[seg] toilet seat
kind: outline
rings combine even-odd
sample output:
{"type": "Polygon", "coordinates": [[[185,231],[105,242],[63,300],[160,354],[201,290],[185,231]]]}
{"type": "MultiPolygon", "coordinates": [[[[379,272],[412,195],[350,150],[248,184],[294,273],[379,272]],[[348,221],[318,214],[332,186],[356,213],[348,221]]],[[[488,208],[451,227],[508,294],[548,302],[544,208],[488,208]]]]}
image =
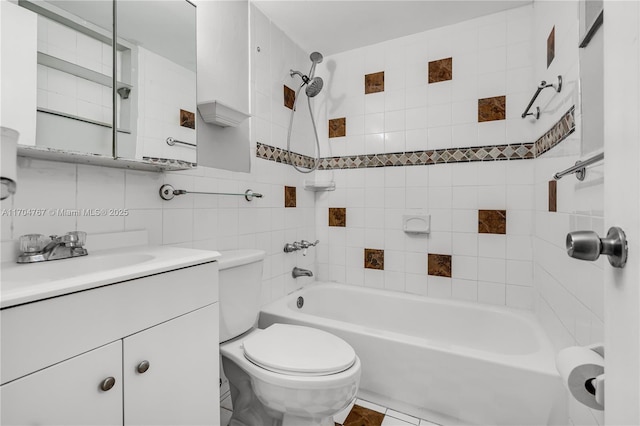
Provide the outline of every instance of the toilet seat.
{"type": "Polygon", "coordinates": [[[243,350],[245,358],[260,367],[279,374],[294,376],[324,376],[339,373],[348,369],[356,362],[356,354],[352,347],[346,342],[338,337],[319,329],[301,326],[285,324],[274,324],[258,333],[253,334],[243,341],[243,350]]]}

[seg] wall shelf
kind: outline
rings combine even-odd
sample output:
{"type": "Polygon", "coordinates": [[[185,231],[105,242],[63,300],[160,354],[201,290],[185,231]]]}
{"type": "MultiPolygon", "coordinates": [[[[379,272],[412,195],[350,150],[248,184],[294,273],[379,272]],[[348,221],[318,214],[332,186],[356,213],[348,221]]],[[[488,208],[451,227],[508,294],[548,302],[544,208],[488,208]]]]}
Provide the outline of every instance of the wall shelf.
{"type": "Polygon", "coordinates": [[[17,152],[17,156],[53,161],[81,164],[88,164],[106,167],[159,172],[166,171],[189,170],[197,167],[197,164],[186,161],[145,157],[141,160],[128,159],[80,152],[74,152],[45,147],[18,145],[17,152]]]}
{"type": "MultiPolygon", "coordinates": [[[[112,77],[92,70],[55,57],[38,51],[37,56],[37,60],[38,64],[64,72],[99,84],[108,87],[112,87],[112,77]]],[[[130,90],[134,87],[124,82],[117,82],[118,89],[125,88],[130,90]]]]}
{"type": "Polygon", "coordinates": [[[336,189],[336,185],[334,181],[310,181],[304,180],[304,189],[309,191],[316,192],[329,191],[333,191],[336,189]]]}
{"type": "Polygon", "coordinates": [[[236,127],[245,120],[251,116],[251,115],[238,110],[230,106],[224,104],[216,100],[209,101],[198,103],[198,109],[205,122],[217,125],[223,127],[236,127]]]}

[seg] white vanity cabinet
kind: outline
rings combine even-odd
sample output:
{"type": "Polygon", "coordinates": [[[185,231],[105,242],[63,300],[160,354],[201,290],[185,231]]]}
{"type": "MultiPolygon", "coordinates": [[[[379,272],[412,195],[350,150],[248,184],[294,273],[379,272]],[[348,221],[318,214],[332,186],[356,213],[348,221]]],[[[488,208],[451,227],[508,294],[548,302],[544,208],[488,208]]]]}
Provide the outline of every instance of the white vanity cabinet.
{"type": "Polygon", "coordinates": [[[218,305],[214,304],[124,339],[123,376],[125,394],[124,417],[124,425],[209,425],[218,423],[219,415],[218,405],[219,397],[218,342],[211,339],[211,332],[200,324],[218,324],[218,305]]]}
{"type": "Polygon", "coordinates": [[[71,426],[94,425],[122,425],[122,342],[118,341],[73,358],[4,385],[0,387],[2,405],[1,424],[9,426],[18,425],[66,425],[71,426]],[[115,378],[114,387],[106,392],[100,389],[101,384],[109,377],[115,378]]]}
{"type": "Polygon", "coordinates": [[[2,328],[0,406],[1,425],[219,425],[218,316],[218,262],[209,262],[103,286],[92,289],[5,308],[0,311],[2,328]]]}

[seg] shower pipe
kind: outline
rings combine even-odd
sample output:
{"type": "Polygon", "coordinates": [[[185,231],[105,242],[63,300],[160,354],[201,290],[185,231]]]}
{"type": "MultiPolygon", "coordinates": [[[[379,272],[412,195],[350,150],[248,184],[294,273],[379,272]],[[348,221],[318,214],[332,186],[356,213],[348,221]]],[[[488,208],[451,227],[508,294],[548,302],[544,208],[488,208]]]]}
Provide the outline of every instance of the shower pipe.
{"type": "Polygon", "coordinates": [[[215,195],[243,196],[244,196],[247,201],[252,201],[254,197],[257,198],[262,198],[263,194],[254,192],[250,189],[248,189],[243,193],[230,193],[208,192],[204,192],[181,190],[176,190],[171,184],[165,184],[160,187],[159,194],[162,199],[167,201],[172,200],[175,196],[179,195],[192,194],[215,195]]]}
{"type": "Polygon", "coordinates": [[[523,113],[522,112],[521,118],[524,118],[530,115],[534,116],[538,120],[540,116],[540,108],[536,106],[536,112],[529,112],[533,104],[542,90],[549,87],[554,87],[557,93],[561,92],[562,86],[562,76],[559,75],[557,84],[548,83],[544,80],[541,81],[537,88],[537,89],[528,105],[523,113]]]}
{"type": "Polygon", "coordinates": [[[302,79],[302,83],[295,94],[294,101],[291,111],[288,131],[287,136],[287,152],[289,163],[296,171],[306,174],[314,171],[318,168],[320,161],[320,145],[317,128],[311,105],[311,98],[316,96],[322,89],[324,84],[322,77],[314,77],[316,65],[323,61],[323,55],[318,52],[312,52],[309,59],[313,62],[308,76],[305,75],[298,71],[290,70],[290,76],[298,75],[302,79]],[[297,167],[293,160],[291,152],[291,140],[294,115],[301,90],[305,85],[307,86],[305,92],[307,96],[307,102],[310,116],[313,128],[316,145],[316,154],[313,166],[307,170],[297,167]]]}
{"type": "Polygon", "coordinates": [[[583,181],[585,179],[586,171],[586,166],[588,166],[604,159],[604,153],[600,153],[586,160],[582,161],[577,161],[574,166],[560,172],[556,173],[553,177],[556,181],[567,175],[575,173],[576,177],[579,181],[583,181]]]}

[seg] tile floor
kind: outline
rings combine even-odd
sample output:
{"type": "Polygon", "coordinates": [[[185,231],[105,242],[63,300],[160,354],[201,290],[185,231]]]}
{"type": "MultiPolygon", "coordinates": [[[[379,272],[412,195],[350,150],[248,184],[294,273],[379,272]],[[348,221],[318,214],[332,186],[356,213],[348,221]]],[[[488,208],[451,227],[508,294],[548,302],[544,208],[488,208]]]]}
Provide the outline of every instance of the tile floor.
{"type": "MultiPolygon", "coordinates": [[[[353,403],[342,412],[337,414],[334,418],[336,426],[439,426],[438,424],[422,419],[417,418],[361,399],[356,399],[353,403]]],[[[232,413],[232,408],[230,395],[228,395],[221,401],[221,426],[227,426],[232,413]]]]}

